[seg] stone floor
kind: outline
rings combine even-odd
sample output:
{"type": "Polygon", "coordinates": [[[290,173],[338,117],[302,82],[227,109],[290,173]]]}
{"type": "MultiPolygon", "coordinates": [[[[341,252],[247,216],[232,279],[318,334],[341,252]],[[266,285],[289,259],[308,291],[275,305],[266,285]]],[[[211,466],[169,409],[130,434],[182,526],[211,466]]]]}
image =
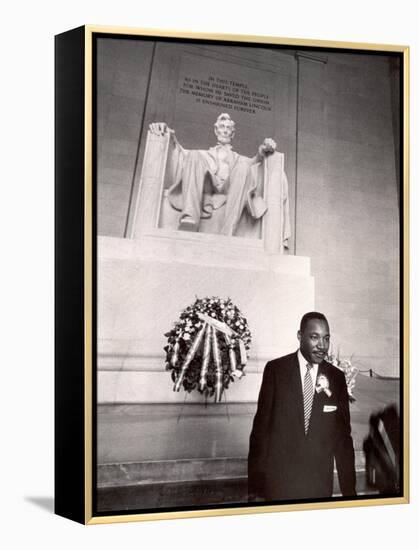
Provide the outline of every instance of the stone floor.
{"type": "MultiPolygon", "coordinates": [[[[104,512],[118,510],[153,510],[165,508],[169,509],[190,508],[201,506],[215,506],[237,504],[247,505],[247,477],[177,482],[162,482],[99,488],[97,494],[97,511],[104,512]]],[[[374,495],[377,493],[367,487],[364,471],[357,471],[357,491],[359,496],[374,495]]],[[[337,478],[335,474],[334,491],[334,497],[340,497],[337,478]]]]}

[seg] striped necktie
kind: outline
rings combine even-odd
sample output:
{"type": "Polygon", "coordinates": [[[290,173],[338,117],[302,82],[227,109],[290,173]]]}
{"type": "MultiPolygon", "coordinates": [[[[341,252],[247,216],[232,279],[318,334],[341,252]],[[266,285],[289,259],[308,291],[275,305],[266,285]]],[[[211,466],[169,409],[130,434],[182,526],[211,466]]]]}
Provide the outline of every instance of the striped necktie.
{"type": "Polygon", "coordinates": [[[307,369],[304,378],[303,394],[304,412],[304,424],[305,432],[307,435],[309,425],[312,406],[313,401],[314,391],[312,379],[310,371],[313,367],[309,362],[306,366],[307,369]]]}

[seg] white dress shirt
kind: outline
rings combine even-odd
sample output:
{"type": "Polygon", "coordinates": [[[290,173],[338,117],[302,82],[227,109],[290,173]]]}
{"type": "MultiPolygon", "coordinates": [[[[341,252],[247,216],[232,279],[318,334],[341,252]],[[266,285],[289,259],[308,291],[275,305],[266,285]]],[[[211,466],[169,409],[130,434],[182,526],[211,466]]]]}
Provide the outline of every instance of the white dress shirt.
{"type": "MultiPolygon", "coordinates": [[[[299,363],[302,389],[304,390],[304,379],[307,371],[307,367],[308,361],[305,359],[300,350],[299,349],[297,354],[299,363]]],[[[313,363],[313,367],[309,371],[312,381],[313,387],[313,391],[315,388],[315,384],[317,379],[318,367],[319,365],[313,363]]]]}

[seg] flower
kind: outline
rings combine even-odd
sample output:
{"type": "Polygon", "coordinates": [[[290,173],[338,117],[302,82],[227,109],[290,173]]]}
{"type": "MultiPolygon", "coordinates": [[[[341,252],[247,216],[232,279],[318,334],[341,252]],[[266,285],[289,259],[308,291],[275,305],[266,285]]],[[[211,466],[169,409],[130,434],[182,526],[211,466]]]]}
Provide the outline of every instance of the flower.
{"type": "Polygon", "coordinates": [[[322,374],[322,375],[319,376],[317,380],[317,385],[322,389],[330,388],[329,387],[329,382],[326,376],[322,374]]]}
{"type": "Polygon", "coordinates": [[[345,359],[340,359],[339,353],[335,355],[332,353],[325,359],[330,363],[341,370],[344,373],[346,382],[349,399],[350,403],[351,402],[357,401],[353,395],[353,391],[355,387],[355,379],[358,373],[358,369],[352,365],[351,360],[345,359]]]}
{"type": "Polygon", "coordinates": [[[316,389],[317,393],[324,392],[325,392],[328,397],[331,397],[332,393],[329,388],[329,381],[327,377],[323,374],[320,374],[317,379],[316,384],[316,389]]]}

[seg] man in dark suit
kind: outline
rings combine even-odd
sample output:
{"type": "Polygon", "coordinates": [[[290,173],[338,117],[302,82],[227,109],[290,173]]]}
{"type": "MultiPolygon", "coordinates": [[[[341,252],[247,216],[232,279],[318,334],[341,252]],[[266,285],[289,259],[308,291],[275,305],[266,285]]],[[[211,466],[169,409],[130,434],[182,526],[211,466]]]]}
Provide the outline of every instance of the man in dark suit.
{"type": "Polygon", "coordinates": [[[354,451],[350,423],[349,403],[345,377],[342,371],[325,361],[329,345],[330,334],[326,316],[317,312],[310,312],[303,316],[297,336],[301,345],[297,352],[269,362],[265,368],[250,440],[248,468],[249,500],[306,500],[331,497],[333,490],[333,472],[335,459],[342,496],[356,496],[355,483],[354,451]]]}

